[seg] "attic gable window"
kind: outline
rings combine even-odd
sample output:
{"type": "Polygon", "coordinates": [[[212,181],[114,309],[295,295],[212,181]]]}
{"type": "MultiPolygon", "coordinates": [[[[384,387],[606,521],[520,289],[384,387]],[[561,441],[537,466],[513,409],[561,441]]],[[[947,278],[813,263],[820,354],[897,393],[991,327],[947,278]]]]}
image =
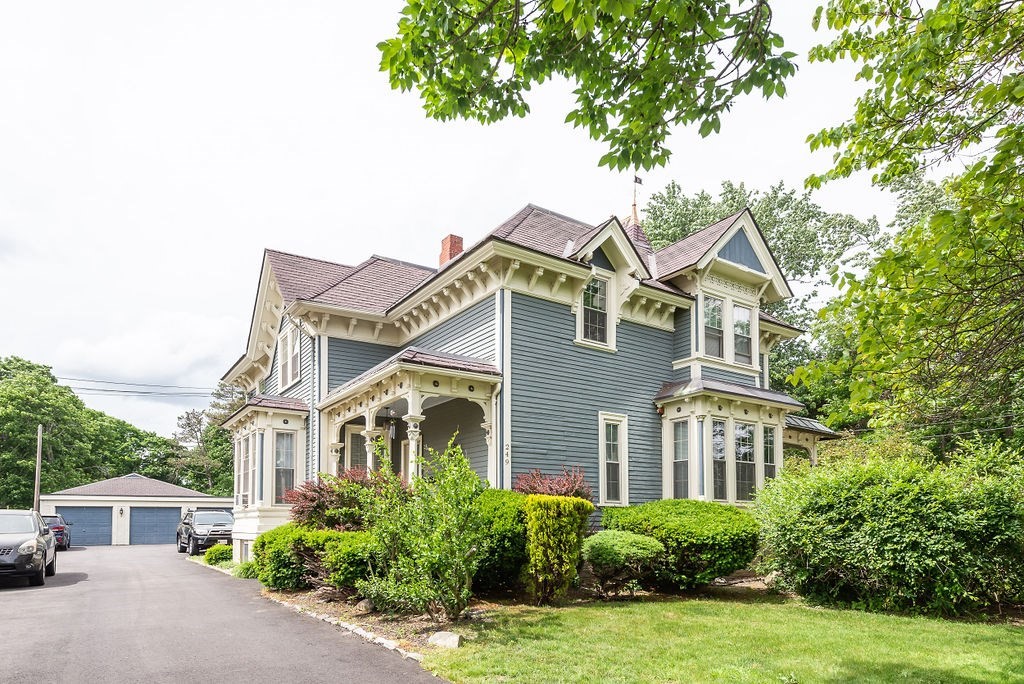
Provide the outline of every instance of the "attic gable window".
{"type": "Polygon", "coordinates": [[[723,300],[706,295],[704,302],[705,353],[708,357],[724,358],[723,341],[724,337],[723,320],[723,300]]]}
{"type": "Polygon", "coordinates": [[[279,341],[279,391],[282,391],[297,382],[300,378],[300,351],[299,330],[294,327],[289,327],[283,334],[279,341]]]}
{"type": "Polygon", "coordinates": [[[608,344],[608,322],[607,281],[595,277],[587,285],[583,293],[583,326],[582,337],[586,340],[603,344],[608,344]]]}

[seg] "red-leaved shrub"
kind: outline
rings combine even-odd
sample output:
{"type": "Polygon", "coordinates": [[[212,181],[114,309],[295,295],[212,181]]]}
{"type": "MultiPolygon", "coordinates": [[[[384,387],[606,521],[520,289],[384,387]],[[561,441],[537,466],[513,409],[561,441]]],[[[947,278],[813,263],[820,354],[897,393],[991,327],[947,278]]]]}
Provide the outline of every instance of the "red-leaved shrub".
{"type": "Polygon", "coordinates": [[[363,529],[362,498],[369,482],[366,471],[361,469],[345,470],[341,477],[323,474],[317,479],[304,482],[294,489],[285,492],[283,497],[285,502],[291,504],[291,517],[300,526],[317,529],[331,529],[344,531],[363,529]]]}
{"type": "Polygon", "coordinates": [[[517,475],[512,490],[527,494],[541,494],[559,496],[577,497],[593,502],[592,488],[586,481],[583,468],[578,466],[570,468],[563,466],[561,475],[546,475],[537,469],[517,475]]]}

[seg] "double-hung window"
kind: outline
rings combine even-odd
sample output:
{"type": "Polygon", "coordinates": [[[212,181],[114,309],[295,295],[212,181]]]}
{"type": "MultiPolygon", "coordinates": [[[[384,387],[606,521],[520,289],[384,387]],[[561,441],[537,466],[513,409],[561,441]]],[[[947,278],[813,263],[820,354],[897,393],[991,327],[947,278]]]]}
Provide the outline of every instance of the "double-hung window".
{"type": "Polygon", "coordinates": [[[592,278],[584,290],[582,304],[583,308],[582,335],[583,339],[602,344],[608,344],[608,309],[607,294],[608,282],[599,278],[592,278]]]}
{"type": "Polygon", "coordinates": [[[755,428],[753,424],[737,422],[734,427],[735,453],[735,467],[736,501],[752,501],[756,485],[755,464],[754,437],[755,428]]]}
{"type": "Polygon", "coordinates": [[[752,360],[751,329],[751,309],[740,306],[734,306],[733,313],[734,343],[734,359],[736,363],[751,364],[752,360]]]}
{"type": "Polygon", "coordinates": [[[299,329],[290,326],[280,338],[279,347],[279,368],[280,372],[279,383],[279,391],[283,390],[298,381],[300,377],[300,350],[299,329]]]}
{"type": "Polygon", "coordinates": [[[689,422],[685,420],[673,423],[674,434],[673,439],[673,497],[677,499],[689,498],[689,457],[689,422]]]}
{"type": "Polygon", "coordinates": [[[619,504],[628,504],[628,424],[626,415],[603,413],[599,414],[600,441],[599,445],[601,503],[614,505],[619,504]]]}
{"type": "Polygon", "coordinates": [[[724,336],[723,325],[723,300],[705,295],[704,300],[704,308],[705,352],[708,357],[724,358],[723,342],[724,336]]]}
{"type": "Polygon", "coordinates": [[[775,442],[775,428],[766,426],[763,431],[763,448],[764,470],[764,478],[767,480],[775,477],[776,473],[775,442]]]}
{"type": "Polygon", "coordinates": [[[726,438],[726,422],[722,420],[712,420],[712,427],[713,496],[715,500],[728,500],[727,481],[726,438]]]}
{"type": "Polygon", "coordinates": [[[251,475],[250,464],[252,456],[250,452],[250,437],[247,435],[240,440],[240,449],[241,453],[240,457],[241,463],[239,479],[239,486],[240,504],[246,507],[249,503],[251,483],[251,475]]]}
{"type": "Polygon", "coordinates": [[[274,504],[285,504],[284,493],[294,488],[295,472],[295,432],[275,432],[275,479],[274,504]]]}

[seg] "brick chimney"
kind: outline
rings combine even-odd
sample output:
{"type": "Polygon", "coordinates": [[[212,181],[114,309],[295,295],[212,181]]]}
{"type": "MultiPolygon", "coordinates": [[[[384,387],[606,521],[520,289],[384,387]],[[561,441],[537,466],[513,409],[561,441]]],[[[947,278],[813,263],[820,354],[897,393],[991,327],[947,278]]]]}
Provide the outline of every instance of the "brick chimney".
{"type": "Polygon", "coordinates": [[[462,237],[452,234],[448,234],[442,241],[442,245],[439,260],[439,267],[444,266],[447,262],[461,254],[463,251],[463,241],[462,237]]]}

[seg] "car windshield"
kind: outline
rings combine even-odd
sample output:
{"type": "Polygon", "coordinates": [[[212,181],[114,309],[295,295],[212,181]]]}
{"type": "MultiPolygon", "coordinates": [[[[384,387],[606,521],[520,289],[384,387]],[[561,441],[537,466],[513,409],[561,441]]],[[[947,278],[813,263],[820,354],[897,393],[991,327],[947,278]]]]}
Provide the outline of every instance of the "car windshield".
{"type": "Polygon", "coordinates": [[[43,516],[43,519],[46,524],[51,527],[56,525],[58,526],[63,525],[62,521],[58,517],[54,516],[43,516]]]}
{"type": "Polygon", "coordinates": [[[197,512],[194,516],[194,524],[211,525],[219,523],[224,523],[231,524],[233,520],[232,514],[218,511],[212,511],[210,512],[197,512]]]}
{"type": "Polygon", "coordinates": [[[26,515],[0,515],[0,533],[29,533],[35,531],[35,527],[33,523],[32,516],[26,515]]]}

